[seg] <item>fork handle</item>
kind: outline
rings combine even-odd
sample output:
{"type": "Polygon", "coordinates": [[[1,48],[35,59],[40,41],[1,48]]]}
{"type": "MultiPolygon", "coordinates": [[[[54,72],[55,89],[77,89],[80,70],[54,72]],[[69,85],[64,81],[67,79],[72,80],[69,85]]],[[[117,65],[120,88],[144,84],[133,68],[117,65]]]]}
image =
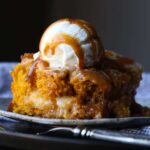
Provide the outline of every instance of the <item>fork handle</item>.
{"type": "Polygon", "coordinates": [[[129,144],[129,143],[141,145],[146,145],[150,146],[150,138],[140,138],[133,134],[130,134],[118,132],[106,130],[94,129],[90,129],[86,128],[82,129],[77,127],[77,128],[73,129],[75,130],[73,131],[75,136],[87,137],[89,138],[101,140],[114,142],[125,143],[129,144]]]}

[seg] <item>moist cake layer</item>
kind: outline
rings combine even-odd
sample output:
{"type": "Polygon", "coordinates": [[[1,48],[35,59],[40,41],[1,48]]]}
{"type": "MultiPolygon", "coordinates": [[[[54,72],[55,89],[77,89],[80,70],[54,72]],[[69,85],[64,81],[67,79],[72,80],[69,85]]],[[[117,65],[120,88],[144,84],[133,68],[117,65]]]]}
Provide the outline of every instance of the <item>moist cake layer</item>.
{"type": "Polygon", "coordinates": [[[126,64],[120,63],[117,58],[113,59],[107,56],[107,50],[101,63],[103,66],[97,66],[97,68],[68,70],[51,70],[48,66],[47,62],[40,59],[40,58],[34,61],[33,54],[25,54],[22,58],[21,63],[16,66],[11,74],[13,78],[12,88],[13,98],[8,110],[18,113],[30,115],[34,116],[38,116],[50,118],[63,118],[67,119],[84,118],[92,118],[115,117],[124,117],[132,115],[131,107],[134,100],[135,90],[138,85],[141,78],[141,71],[140,67],[136,67],[134,70],[130,68],[126,67],[126,64]]]}

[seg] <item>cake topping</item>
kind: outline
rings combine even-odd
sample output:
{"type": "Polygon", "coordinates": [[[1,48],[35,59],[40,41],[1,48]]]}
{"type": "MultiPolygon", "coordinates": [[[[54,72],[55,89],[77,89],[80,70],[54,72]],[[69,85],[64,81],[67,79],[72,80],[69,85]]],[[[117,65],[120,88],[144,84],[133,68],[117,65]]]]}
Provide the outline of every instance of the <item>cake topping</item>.
{"type": "Polygon", "coordinates": [[[103,46],[95,31],[91,25],[86,22],[81,20],[62,19],[58,21],[57,21],[48,27],[44,33],[41,39],[39,47],[40,51],[40,57],[44,60],[45,60],[50,63],[49,64],[50,68],[58,69],[65,68],[69,69],[72,68],[86,68],[94,66],[95,64],[99,62],[104,50],[103,51],[103,46]]]}
{"type": "Polygon", "coordinates": [[[142,72],[142,68],[140,64],[136,62],[132,59],[127,57],[122,56],[122,55],[110,50],[105,50],[105,55],[104,53],[105,57],[106,58],[107,58],[111,60],[112,60],[118,64],[119,64],[123,67],[126,68],[130,69],[129,68],[133,71],[133,70],[139,72],[141,70],[142,72]]]}

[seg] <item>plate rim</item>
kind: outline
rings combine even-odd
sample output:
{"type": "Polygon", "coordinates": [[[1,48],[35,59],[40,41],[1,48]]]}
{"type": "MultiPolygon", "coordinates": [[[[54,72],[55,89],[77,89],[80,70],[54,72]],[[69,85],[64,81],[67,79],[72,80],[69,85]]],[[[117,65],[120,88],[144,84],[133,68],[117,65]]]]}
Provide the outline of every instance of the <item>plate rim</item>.
{"type": "Polygon", "coordinates": [[[120,124],[131,123],[135,124],[133,123],[140,120],[146,125],[146,124],[150,124],[150,117],[134,117],[116,118],[109,118],[91,119],[64,119],[46,118],[39,117],[24,115],[12,112],[9,112],[4,110],[0,110],[0,115],[6,117],[17,120],[20,120],[35,123],[46,125],[66,125],[70,126],[81,125],[86,125],[88,126],[93,125],[97,125],[114,124],[118,125],[120,124]]]}

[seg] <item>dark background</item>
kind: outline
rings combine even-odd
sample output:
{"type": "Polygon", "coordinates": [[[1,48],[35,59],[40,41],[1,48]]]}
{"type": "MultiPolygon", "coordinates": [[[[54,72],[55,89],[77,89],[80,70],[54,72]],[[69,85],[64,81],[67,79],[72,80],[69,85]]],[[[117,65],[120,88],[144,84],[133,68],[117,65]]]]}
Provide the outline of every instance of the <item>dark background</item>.
{"type": "Polygon", "coordinates": [[[101,37],[104,44],[105,48],[114,50],[123,54],[134,58],[143,65],[145,71],[150,71],[149,59],[150,55],[150,0],[25,0],[1,0],[0,3],[0,55],[0,61],[19,61],[20,55],[26,52],[34,52],[38,51],[38,46],[40,38],[43,32],[48,25],[54,21],[60,18],[64,18],[68,17],[73,18],[79,18],[87,20],[95,26],[98,32],[101,37]]]}

